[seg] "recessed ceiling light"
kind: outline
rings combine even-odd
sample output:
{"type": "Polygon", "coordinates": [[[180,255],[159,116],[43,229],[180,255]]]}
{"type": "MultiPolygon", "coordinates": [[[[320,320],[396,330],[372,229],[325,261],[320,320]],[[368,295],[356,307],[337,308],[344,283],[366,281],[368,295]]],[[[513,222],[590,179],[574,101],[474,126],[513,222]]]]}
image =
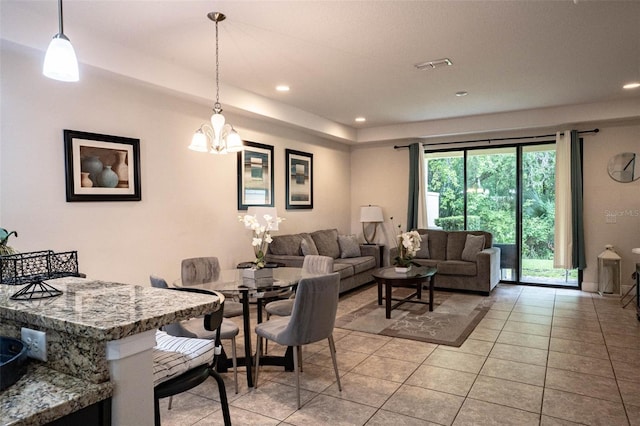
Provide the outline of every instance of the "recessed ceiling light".
{"type": "Polygon", "coordinates": [[[277,87],[276,85],[276,90],[280,92],[286,92],[290,91],[290,87],[287,85],[278,85],[277,87]]]}
{"type": "Polygon", "coordinates": [[[466,91],[459,91],[454,94],[458,97],[463,97],[468,95],[468,92],[466,91]]]}
{"type": "Polygon", "coordinates": [[[357,122],[361,123],[366,121],[366,118],[364,117],[357,117],[356,119],[355,117],[355,122],[357,122]]]}
{"type": "Polygon", "coordinates": [[[640,87],[640,82],[633,82],[631,83],[626,84],[622,87],[625,89],[634,89],[640,87]]]}

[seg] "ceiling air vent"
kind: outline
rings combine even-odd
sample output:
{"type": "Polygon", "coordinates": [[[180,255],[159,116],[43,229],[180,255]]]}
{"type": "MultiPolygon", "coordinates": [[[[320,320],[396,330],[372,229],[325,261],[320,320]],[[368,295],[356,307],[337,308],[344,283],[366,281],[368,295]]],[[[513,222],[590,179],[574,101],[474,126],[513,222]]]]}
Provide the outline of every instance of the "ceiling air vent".
{"type": "Polygon", "coordinates": [[[430,61],[425,62],[413,65],[419,70],[432,69],[443,66],[449,66],[453,65],[452,61],[448,58],[444,58],[442,59],[441,59],[430,61]]]}

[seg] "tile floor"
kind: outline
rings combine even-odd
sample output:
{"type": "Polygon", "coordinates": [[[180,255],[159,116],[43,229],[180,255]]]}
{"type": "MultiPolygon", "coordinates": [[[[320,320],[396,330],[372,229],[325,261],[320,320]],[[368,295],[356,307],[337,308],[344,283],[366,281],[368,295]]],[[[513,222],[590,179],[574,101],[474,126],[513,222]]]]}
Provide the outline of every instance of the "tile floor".
{"type": "MultiPolygon", "coordinates": [[[[343,391],[338,393],[326,342],[309,345],[304,348],[304,370],[301,381],[303,408],[296,410],[294,375],[273,367],[261,367],[259,387],[248,390],[241,369],[240,390],[237,396],[233,391],[233,374],[224,374],[229,397],[232,422],[236,425],[481,425],[640,425],[640,326],[632,305],[623,310],[618,299],[572,290],[501,285],[492,292],[492,308],[463,345],[457,348],[338,329],[334,332],[343,391]]],[[[162,425],[223,425],[215,382],[210,380],[192,391],[175,397],[172,410],[167,410],[167,400],[161,401],[162,425]]],[[[338,316],[375,299],[375,286],[341,297],[338,316]]],[[[270,344],[269,352],[282,352],[283,348],[270,344]]],[[[243,352],[241,338],[238,343],[243,352]]]]}

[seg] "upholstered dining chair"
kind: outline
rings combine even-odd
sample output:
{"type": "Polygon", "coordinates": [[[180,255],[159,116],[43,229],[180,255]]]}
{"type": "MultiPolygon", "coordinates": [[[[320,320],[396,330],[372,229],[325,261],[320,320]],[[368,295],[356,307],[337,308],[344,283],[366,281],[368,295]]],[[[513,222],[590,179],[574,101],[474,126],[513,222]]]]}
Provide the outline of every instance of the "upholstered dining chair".
{"type": "MultiPolygon", "coordinates": [[[[235,393],[238,393],[237,357],[236,344],[236,337],[239,333],[239,327],[230,319],[224,318],[220,327],[213,330],[208,330],[204,328],[202,318],[195,318],[167,325],[162,329],[172,336],[215,340],[219,329],[221,340],[231,340],[232,362],[234,371],[235,393]]],[[[150,280],[153,287],[167,289],[169,287],[165,279],[151,274],[150,280]]],[[[180,288],[184,290],[196,290],[198,289],[180,288]]],[[[168,407],[171,408],[171,400],[168,407]]]]}
{"type": "MultiPolygon", "coordinates": [[[[194,388],[204,382],[210,377],[214,378],[218,386],[224,422],[225,426],[231,426],[229,406],[224,381],[216,371],[216,366],[220,345],[221,327],[223,320],[224,301],[217,311],[205,315],[202,320],[204,329],[216,335],[214,340],[179,337],[171,335],[164,331],[156,331],[156,345],[153,350],[154,396],[154,426],[161,426],[159,399],[170,397],[194,388]]],[[[208,290],[176,288],[174,290],[211,294],[208,290]]]]}
{"type": "MultiPolygon", "coordinates": [[[[184,258],[181,263],[181,280],[183,285],[201,284],[219,279],[220,268],[218,257],[208,257],[184,258]]],[[[243,311],[242,304],[237,301],[227,300],[225,303],[225,310],[224,314],[225,318],[229,318],[243,315],[243,311]]]]}
{"type": "Polygon", "coordinates": [[[301,279],[298,285],[291,316],[273,319],[257,325],[255,329],[257,335],[255,375],[254,388],[258,386],[259,364],[262,338],[270,340],[282,345],[293,347],[293,356],[297,395],[297,406],[301,408],[300,397],[300,375],[299,362],[302,352],[300,348],[304,345],[327,339],[328,341],[338,387],[341,392],[342,390],[337,364],[335,345],[332,333],[334,327],[338,302],[340,278],[338,273],[323,275],[301,279]]]}
{"type": "MultiPolygon", "coordinates": [[[[308,255],[304,257],[302,269],[305,272],[313,274],[320,274],[324,275],[333,273],[333,267],[334,259],[328,256],[314,255],[308,255]]],[[[287,316],[291,315],[295,295],[292,295],[292,297],[284,300],[278,300],[265,304],[265,310],[267,314],[267,319],[269,319],[271,315],[283,316],[287,316]]]]}

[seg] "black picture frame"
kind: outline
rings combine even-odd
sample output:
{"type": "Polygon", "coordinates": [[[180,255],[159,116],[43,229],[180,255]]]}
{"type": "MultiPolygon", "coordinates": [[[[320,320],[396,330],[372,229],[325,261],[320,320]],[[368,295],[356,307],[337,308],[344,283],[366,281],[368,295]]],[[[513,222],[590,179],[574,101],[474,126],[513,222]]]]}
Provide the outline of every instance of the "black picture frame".
{"type": "Polygon", "coordinates": [[[313,154],[289,149],[285,149],[286,163],[286,173],[285,177],[286,185],[286,210],[297,209],[313,209],[313,154]]]}
{"type": "Polygon", "coordinates": [[[274,150],[273,146],[258,143],[249,141],[243,141],[244,149],[237,154],[237,184],[238,210],[246,210],[251,206],[257,206],[274,207],[274,165],[273,154],[274,150]]]}
{"type": "Polygon", "coordinates": [[[64,129],[64,144],[66,187],[66,202],[121,201],[141,201],[140,162],[140,140],[131,138],[64,129]]]}

